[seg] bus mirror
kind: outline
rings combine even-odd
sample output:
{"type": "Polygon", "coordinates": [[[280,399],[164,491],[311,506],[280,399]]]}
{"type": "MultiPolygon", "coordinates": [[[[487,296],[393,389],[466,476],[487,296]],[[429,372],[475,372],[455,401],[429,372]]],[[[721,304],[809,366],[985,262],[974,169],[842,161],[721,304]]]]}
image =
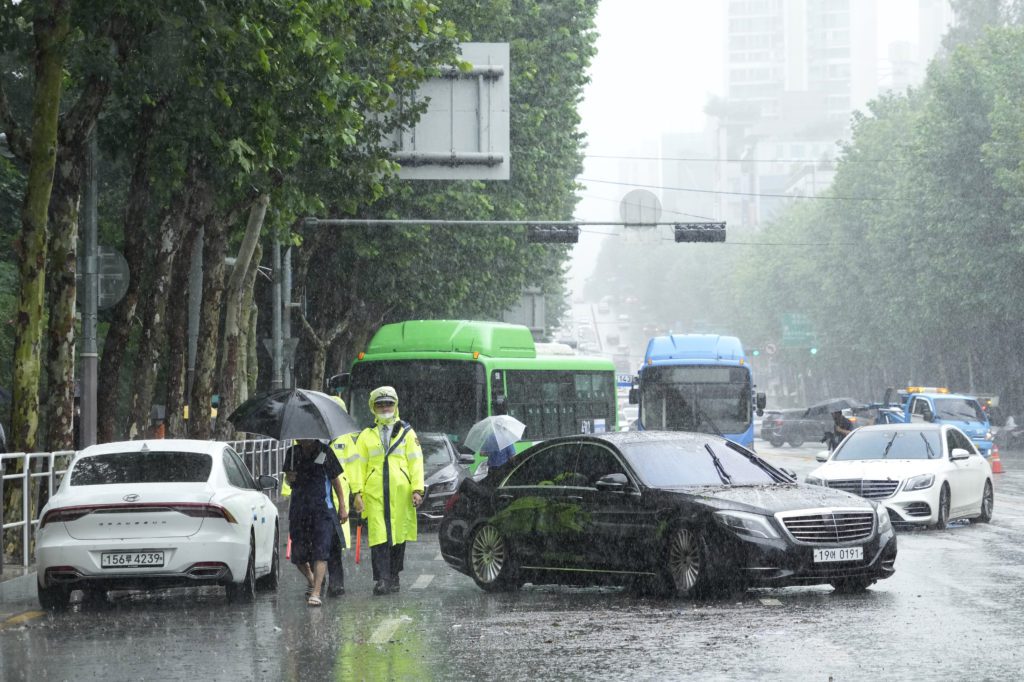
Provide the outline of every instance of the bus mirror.
{"type": "Polygon", "coordinates": [[[505,396],[499,395],[494,398],[493,405],[493,411],[495,415],[504,415],[508,414],[508,405],[505,396]]]}
{"type": "Polygon", "coordinates": [[[766,394],[762,392],[758,392],[755,396],[755,400],[757,416],[763,416],[764,409],[766,405],[766,394]]]}
{"type": "Polygon", "coordinates": [[[329,378],[326,383],[326,392],[330,395],[344,396],[348,392],[350,376],[350,373],[340,373],[329,378]]]}
{"type": "Polygon", "coordinates": [[[638,389],[634,388],[630,388],[628,396],[629,404],[638,404],[639,400],[638,399],[638,389]]]}

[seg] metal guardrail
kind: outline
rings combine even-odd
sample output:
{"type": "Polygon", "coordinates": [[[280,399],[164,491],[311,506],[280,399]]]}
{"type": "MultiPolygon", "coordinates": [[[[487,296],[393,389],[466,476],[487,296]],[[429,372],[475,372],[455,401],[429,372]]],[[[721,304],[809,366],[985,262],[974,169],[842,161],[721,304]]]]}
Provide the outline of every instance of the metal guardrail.
{"type": "MultiPolygon", "coordinates": [[[[8,529],[21,529],[21,565],[27,568],[31,564],[30,550],[34,533],[39,524],[38,509],[31,508],[40,500],[34,499],[32,482],[45,478],[48,493],[47,500],[54,494],[77,451],[59,451],[47,453],[10,453],[0,454],[0,474],[5,470],[4,462],[22,460],[22,469],[19,473],[0,475],[0,569],[3,565],[3,539],[8,529]],[[20,517],[16,520],[10,521],[4,518],[5,488],[10,485],[9,481],[20,481],[21,494],[20,517]],[[44,468],[37,465],[41,462],[45,463],[44,468]]],[[[254,478],[266,474],[280,478],[284,457],[288,444],[274,439],[264,438],[252,440],[226,441],[246,463],[254,478]]],[[[281,497],[279,486],[269,496],[277,503],[281,497]]]]}

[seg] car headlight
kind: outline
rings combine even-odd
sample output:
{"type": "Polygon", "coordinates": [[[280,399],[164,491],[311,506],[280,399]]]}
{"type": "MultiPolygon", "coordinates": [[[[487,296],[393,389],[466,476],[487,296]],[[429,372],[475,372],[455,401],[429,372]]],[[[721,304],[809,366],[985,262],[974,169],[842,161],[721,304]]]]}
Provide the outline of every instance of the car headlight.
{"type": "Polygon", "coordinates": [[[458,476],[452,476],[451,478],[445,479],[432,484],[431,484],[429,488],[431,492],[450,492],[455,490],[457,486],[458,480],[458,476]]]}
{"type": "Polygon", "coordinates": [[[984,437],[985,440],[992,440],[994,436],[993,432],[991,430],[987,432],[986,433],[984,437]]]}
{"type": "Polygon", "coordinates": [[[876,504],[876,514],[878,521],[878,527],[879,533],[886,532],[892,528],[891,520],[887,508],[881,504],[876,504]]]}
{"type": "Polygon", "coordinates": [[[780,536],[767,517],[761,515],[736,511],[719,511],[714,514],[715,518],[726,527],[738,534],[768,539],[779,538],[780,536]]]}
{"type": "Polygon", "coordinates": [[[812,476],[807,476],[804,483],[812,485],[825,486],[824,480],[820,478],[812,476]]]}
{"type": "Polygon", "coordinates": [[[908,479],[904,488],[905,491],[912,491],[926,489],[932,486],[935,478],[933,474],[922,474],[908,479]]]}

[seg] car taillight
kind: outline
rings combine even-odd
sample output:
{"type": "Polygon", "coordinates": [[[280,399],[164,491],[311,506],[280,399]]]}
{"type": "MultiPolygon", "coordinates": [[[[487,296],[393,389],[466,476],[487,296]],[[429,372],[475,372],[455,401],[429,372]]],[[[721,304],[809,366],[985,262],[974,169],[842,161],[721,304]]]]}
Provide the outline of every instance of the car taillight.
{"type": "Polygon", "coordinates": [[[218,505],[208,504],[176,504],[167,506],[171,509],[190,517],[197,518],[217,518],[222,519],[230,523],[237,523],[237,521],[230,511],[218,505]]]}
{"type": "Polygon", "coordinates": [[[78,507],[70,507],[53,509],[48,511],[42,518],[39,525],[40,529],[50,523],[73,521],[94,511],[97,507],[89,506],[80,506],[78,507]]]}
{"type": "Polygon", "coordinates": [[[446,514],[450,513],[460,496],[460,492],[456,492],[448,498],[445,504],[444,510],[446,514]]]}

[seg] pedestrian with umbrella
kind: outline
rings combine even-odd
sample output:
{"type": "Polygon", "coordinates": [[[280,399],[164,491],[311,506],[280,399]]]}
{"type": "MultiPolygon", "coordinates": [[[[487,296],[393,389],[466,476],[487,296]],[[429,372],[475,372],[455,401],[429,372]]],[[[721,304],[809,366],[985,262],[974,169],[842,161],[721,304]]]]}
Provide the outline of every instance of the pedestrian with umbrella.
{"type": "Polygon", "coordinates": [[[369,406],[376,423],[361,432],[355,444],[361,458],[350,483],[353,495],[353,506],[367,521],[375,597],[397,592],[401,589],[399,575],[404,567],[405,542],[417,540],[417,525],[416,508],[422,503],[424,490],[423,457],[419,441],[411,426],[399,418],[397,393],[393,387],[383,385],[370,393],[369,406]]]}
{"type": "Polygon", "coordinates": [[[515,443],[521,439],[525,431],[526,425],[509,415],[488,416],[471,427],[464,441],[464,445],[472,450],[477,450],[488,458],[480,466],[485,468],[485,477],[479,482],[494,488],[512,468],[512,457],[516,454],[515,443]]]}
{"type": "Polygon", "coordinates": [[[307,605],[315,607],[322,604],[321,593],[332,548],[340,531],[339,524],[348,520],[347,500],[341,484],[342,466],[328,444],[337,437],[358,429],[354,420],[326,394],[298,389],[285,389],[257,396],[244,403],[228,417],[237,430],[266,435],[284,441],[296,441],[287,451],[283,467],[291,493],[289,512],[289,533],[292,545],[291,560],[309,583],[306,593],[307,605]]]}

